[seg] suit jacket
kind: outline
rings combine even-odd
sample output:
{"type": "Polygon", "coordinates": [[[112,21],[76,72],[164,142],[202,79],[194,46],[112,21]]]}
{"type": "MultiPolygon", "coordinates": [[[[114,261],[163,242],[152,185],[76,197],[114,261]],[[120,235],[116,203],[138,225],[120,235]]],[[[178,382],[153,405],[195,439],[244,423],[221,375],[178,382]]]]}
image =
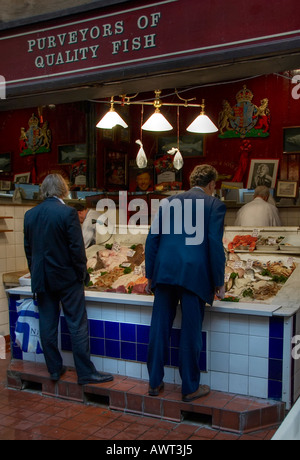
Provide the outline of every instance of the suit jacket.
{"type": "Polygon", "coordinates": [[[224,285],[225,259],[225,252],[222,244],[226,207],[220,200],[208,195],[199,188],[195,187],[186,192],[164,200],[147,236],[145,251],[146,267],[146,277],[152,280],[152,289],[158,284],[178,285],[192,291],[211,306],[214,299],[215,288],[224,285]],[[164,216],[170,216],[170,233],[166,232],[163,226],[164,216]],[[176,211],[172,211],[175,200],[179,200],[176,211]],[[177,213],[181,206],[182,212],[180,217],[177,213]],[[192,233],[194,227],[195,239],[191,238],[192,233]],[[180,231],[180,219],[182,223],[182,231],[180,231]],[[195,237],[198,232],[198,238],[195,237]]]}
{"type": "Polygon", "coordinates": [[[75,209],[64,204],[56,198],[52,197],[47,199],[39,205],[25,213],[24,224],[24,243],[25,251],[31,276],[32,292],[37,293],[51,290],[56,291],[70,287],[73,283],[80,282],[84,282],[87,276],[86,257],[81,228],[77,212],[75,209]]]}

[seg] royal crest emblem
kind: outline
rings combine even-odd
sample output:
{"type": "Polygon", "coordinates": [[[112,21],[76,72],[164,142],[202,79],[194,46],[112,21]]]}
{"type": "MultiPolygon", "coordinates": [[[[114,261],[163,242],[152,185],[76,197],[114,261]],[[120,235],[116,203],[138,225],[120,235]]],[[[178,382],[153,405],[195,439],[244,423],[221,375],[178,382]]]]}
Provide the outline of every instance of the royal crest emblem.
{"type": "Polygon", "coordinates": [[[21,128],[21,135],[19,139],[20,149],[20,156],[34,155],[39,153],[43,153],[50,152],[51,135],[51,131],[48,127],[48,122],[43,122],[42,127],[39,127],[39,119],[33,113],[28,122],[29,129],[26,132],[24,127],[21,128]]]}
{"type": "Polygon", "coordinates": [[[223,100],[223,108],[219,115],[218,122],[220,131],[219,138],[225,138],[269,137],[270,117],[270,111],[268,106],[269,102],[268,99],[262,99],[259,107],[252,103],[252,101],[254,96],[251,90],[250,90],[244,85],[242,90],[237,93],[236,98],[237,103],[232,108],[228,100],[223,100]]]}

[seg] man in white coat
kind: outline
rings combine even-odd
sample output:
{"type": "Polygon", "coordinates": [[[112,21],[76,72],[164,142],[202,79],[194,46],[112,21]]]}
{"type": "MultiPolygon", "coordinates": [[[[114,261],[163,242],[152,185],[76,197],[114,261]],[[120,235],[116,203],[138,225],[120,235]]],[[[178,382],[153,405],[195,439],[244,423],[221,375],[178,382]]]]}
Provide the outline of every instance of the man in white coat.
{"type": "Polygon", "coordinates": [[[268,202],[270,196],[270,192],[268,187],[264,186],[258,186],[255,190],[253,201],[246,204],[238,211],[237,216],[235,223],[235,226],[241,226],[262,227],[281,226],[281,223],[278,211],[275,205],[268,202]]]}
{"type": "Polygon", "coordinates": [[[81,225],[84,242],[85,248],[86,249],[95,244],[96,244],[96,224],[99,217],[100,213],[94,210],[86,208],[87,207],[80,203],[77,203],[72,206],[77,210],[79,219],[81,225]]]}

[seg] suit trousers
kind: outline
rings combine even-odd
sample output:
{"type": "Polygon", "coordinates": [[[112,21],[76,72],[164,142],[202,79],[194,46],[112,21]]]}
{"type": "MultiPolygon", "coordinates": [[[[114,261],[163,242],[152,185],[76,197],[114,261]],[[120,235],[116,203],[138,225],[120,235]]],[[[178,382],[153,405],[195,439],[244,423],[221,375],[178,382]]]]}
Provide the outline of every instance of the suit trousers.
{"type": "Polygon", "coordinates": [[[147,363],[149,375],[149,383],[151,388],[157,388],[163,380],[164,374],[164,366],[168,361],[169,346],[172,327],[176,314],[177,307],[180,300],[182,315],[182,320],[180,336],[179,357],[179,370],[182,381],[182,394],[185,395],[193,393],[198,389],[200,381],[200,368],[199,363],[202,346],[202,325],[204,317],[205,302],[192,292],[182,287],[162,284],[158,284],[155,289],[155,296],[151,324],[147,363]]]}
{"type": "Polygon", "coordinates": [[[46,363],[49,373],[52,374],[60,371],[62,367],[62,358],[58,348],[58,328],[60,313],[60,305],[61,305],[71,337],[73,355],[78,379],[83,379],[88,377],[95,372],[95,368],[90,359],[89,334],[83,283],[78,282],[66,289],[59,291],[48,290],[44,293],[38,293],[37,297],[39,309],[40,323],[40,336],[46,363]]]}

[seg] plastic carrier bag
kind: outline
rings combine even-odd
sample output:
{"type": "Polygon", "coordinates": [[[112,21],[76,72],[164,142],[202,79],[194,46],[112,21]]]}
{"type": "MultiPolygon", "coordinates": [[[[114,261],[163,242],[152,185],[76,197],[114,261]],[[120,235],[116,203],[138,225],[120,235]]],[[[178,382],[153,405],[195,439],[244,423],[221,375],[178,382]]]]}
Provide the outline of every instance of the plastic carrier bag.
{"type": "Polygon", "coordinates": [[[16,323],[15,333],[16,337],[16,344],[20,347],[23,352],[27,352],[31,353],[42,354],[43,352],[40,341],[39,319],[39,315],[37,303],[33,298],[26,298],[16,302],[17,306],[18,315],[18,319],[16,323]]]}

